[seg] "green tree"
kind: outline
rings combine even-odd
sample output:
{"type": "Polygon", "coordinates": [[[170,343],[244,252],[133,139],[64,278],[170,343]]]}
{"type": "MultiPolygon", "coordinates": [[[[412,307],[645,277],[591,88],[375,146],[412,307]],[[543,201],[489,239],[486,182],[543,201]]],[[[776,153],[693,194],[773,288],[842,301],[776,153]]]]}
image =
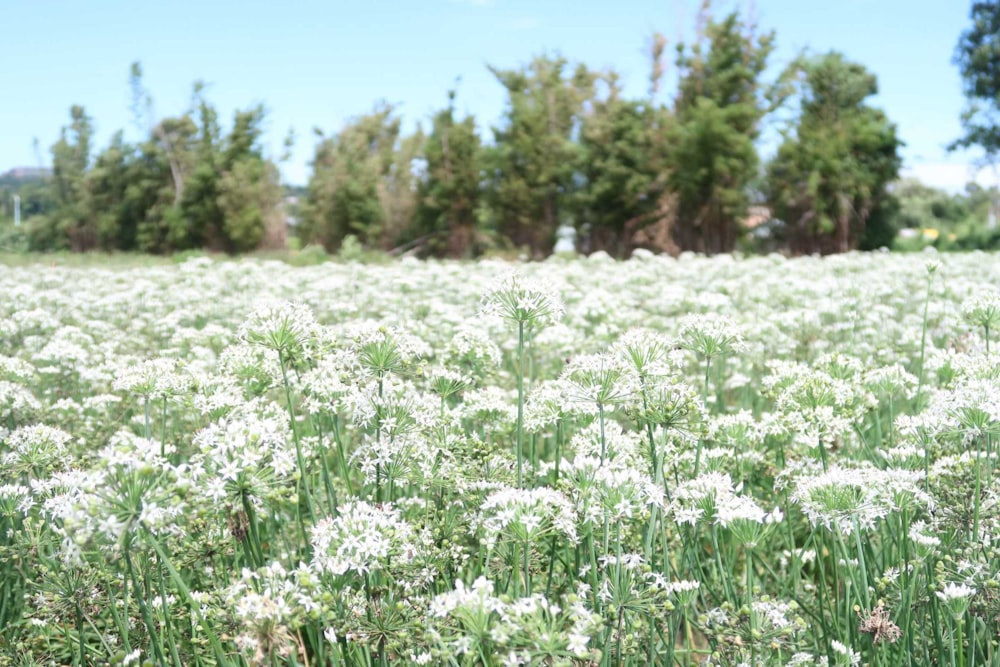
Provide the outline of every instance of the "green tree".
{"type": "Polygon", "coordinates": [[[100,248],[107,250],[130,250],[134,246],[135,236],[135,220],[126,203],[130,177],[130,166],[134,161],[133,148],[125,142],[123,133],[119,131],[113,137],[109,146],[97,155],[92,166],[86,177],[86,184],[88,215],[94,215],[98,236],[97,243],[100,248]]]}
{"type": "Polygon", "coordinates": [[[279,210],[282,194],[276,166],[265,158],[260,141],[266,112],[261,105],[235,112],[231,130],[223,136],[216,109],[204,96],[202,86],[196,83],[193,114],[197,116],[197,133],[185,146],[186,150],[181,154],[192,166],[184,182],[183,193],[176,215],[171,218],[170,241],[173,248],[204,248],[232,253],[249,251],[258,247],[268,234],[272,241],[283,237],[279,210]]]}
{"type": "Polygon", "coordinates": [[[1000,55],[1000,0],[973,1],[970,13],[971,27],[961,35],[955,54],[955,61],[961,72],[967,105],[961,116],[964,135],[952,144],[952,149],[978,146],[984,150],[987,160],[994,162],[1000,149],[1000,55]]]}
{"type": "Polygon", "coordinates": [[[419,180],[416,171],[417,161],[421,159],[425,138],[419,126],[413,134],[400,138],[392,155],[392,160],[387,171],[380,178],[378,191],[380,202],[384,215],[380,245],[385,250],[396,248],[410,236],[418,204],[418,192],[419,180]]]}
{"type": "Polygon", "coordinates": [[[228,252],[244,252],[256,249],[263,244],[273,247],[281,247],[284,243],[284,219],[280,209],[283,193],[277,168],[274,164],[260,157],[249,156],[236,159],[222,175],[219,184],[218,205],[221,213],[228,252]]]}
{"type": "Polygon", "coordinates": [[[169,239],[172,246],[177,249],[200,248],[205,247],[219,252],[226,249],[222,212],[219,206],[220,183],[224,166],[223,157],[222,135],[217,110],[204,96],[204,85],[199,82],[194,85],[193,102],[193,114],[197,121],[188,117],[192,124],[196,123],[197,133],[180,149],[176,144],[164,145],[165,150],[172,148],[177,155],[170,160],[188,164],[182,170],[183,177],[182,192],[177,213],[170,216],[169,239]]]}
{"type": "Polygon", "coordinates": [[[332,252],[337,250],[346,236],[355,235],[367,247],[377,247],[382,243],[385,230],[386,216],[381,189],[395,162],[395,156],[400,130],[400,121],[389,105],[381,104],[371,113],[352,120],[336,136],[324,138],[317,144],[305,202],[302,209],[303,218],[301,232],[304,241],[319,243],[332,252]]]}
{"type": "Polygon", "coordinates": [[[243,252],[255,249],[265,242],[270,247],[282,247],[284,243],[284,217],[280,208],[283,196],[277,165],[265,157],[261,142],[262,126],[267,113],[262,105],[235,113],[232,129],[221,146],[221,176],[217,186],[217,204],[219,211],[226,252],[243,252]]]}
{"type": "Polygon", "coordinates": [[[51,183],[56,207],[51,215],[37,220],[32,227],[32,245],[41,249],[70,249],[78,251],[94,249],[98,241],[96,225],[90,216],[86,185],[86,177],[91,158],[91,143],[94,129],[92,120],[82,106],[74,105],[70,109],[71,123],[62,128],[59,140],[52,146],[53,170],[51,183]]]}
{"type": "Polygon", "coordinates": [[[449,94],[449,106],[433,116],[431,132],[424,144],[423,151],[426,164],[425,177],[420,181],[414,236],[427,236],[429,250],[434,254],[458,258],[469,257],[475,238],[482,174],[482,150],[474,118],[469,116],[460,121],[455,120],[454,107],[455,94],[452,90],[449,94]]]}
{"type": "Polygon", "coordinates": [[[891,243],[896,231],[887,225],[895,202],[887,188],[897,177],[902,162],[897,152],[901,145],[894,126],[882,111],[866,104],[866,99],[877,93],[877,78],[860,64],[847,61],[840,53],[832,52],[821,56],[800,60],[797,68],[800,75],[800,109],[796,125],[788,131],[768,169],[768,191],[773,214],[788,225],[788,238],[792,251],[799,253],[827,253],[891,243]]]}
{"type": "Polygon", "coordinates": [[[728,252],[733,249],[750,202],[749,187],[758,171],[759,159],[755,145],[762,119],[782,100],[783,85],[764,85],[761,77],[773,48],[774,33],[756,35],[754,26],[744,23],[735,11],[719,22],[709,17],[709,5],[706,1],[702,7],[697,40],[692,45],[678,47],[679,89],[675,104],[676,121],[670,133],[673,154],[670,187],[677,197],[677,221],[674,227],[674,237],[680,249],[708,253],[728,252]]]}
{"type": "Polygon", "coordinates": [[[585,106],[594,96],[596,76],[582,64],[570,69],[568,61],[563,57],[537,57],[526,67],[516,70],[490,69],[507,91],[508,99],[503,126],[494,129],[495,147],[491,152],[492,206],[499,232],[517,246],[527,246],[534,257],[550,254],[555,241],[555,232],[560,225],[573,222],[570,218],[580,146],[573,138],[578,131],[585,106]]]}
{"type": "Polygon", "coordinates": [[[147,138],[136,147],[131,160],[127,161],[127,185],[121,205],[124,211],[118,235],[123,249],[134,249],[146,252],[163,252],[194,247],[195,239],[191,238],[181,208],[184,202],[184,188],[196,162],[196,146],[199,131],[190,111],[179,116],[157,119],[152,96],[143,84],[143,70],[140,62],[133,62],[130,68],[129,83],[131,98],[130,108],[136,130],[147,138]]]}
{"type": "Polygon", "coordinates": [[[580,133],[581,158],[579,172],[584,182],[578,193],[576,223],[579,241],[590,250],[603,250],[617,256],[627,256],[634,246],[638,232],[655,224],[671,220],[672,198],[667,189],[669,158],[667,138],[672,121],[669,111],[649,100],[622,100],[617,77],[611,73],[605,79],[608,94],[593,102],[591,111],[584,117],[580,133]]]}
{"type": "Polygon", "coordinates": [[[892,193],[899,203],[899,212],[893,225],[900,229],[908,228],[915,229],[933,228],[942,231],[952,231],[960,223],[966,220],[972,214],[970,198],[962,194],[950,194],[943,190],[925,184],[915,179],[907,178],[892,185],[892,193]]]}

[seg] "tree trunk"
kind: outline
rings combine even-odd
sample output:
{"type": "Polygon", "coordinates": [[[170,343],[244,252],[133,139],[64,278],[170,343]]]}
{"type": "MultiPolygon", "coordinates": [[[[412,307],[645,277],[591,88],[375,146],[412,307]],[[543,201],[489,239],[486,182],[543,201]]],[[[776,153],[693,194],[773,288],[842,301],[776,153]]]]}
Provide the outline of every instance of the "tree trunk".
{"type": "Polygon", "coordinates": [[[474,225],[464,222],[454,222],[450,225],[448,243],[448,257],[455,259],[463,259],[468,258],[470,249],[474,238],[474,225]]]}

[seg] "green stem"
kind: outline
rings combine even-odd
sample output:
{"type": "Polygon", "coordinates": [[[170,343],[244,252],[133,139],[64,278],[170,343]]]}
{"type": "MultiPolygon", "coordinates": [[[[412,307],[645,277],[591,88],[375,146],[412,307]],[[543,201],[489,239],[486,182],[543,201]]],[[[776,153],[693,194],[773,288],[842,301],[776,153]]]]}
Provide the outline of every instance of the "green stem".
{"type": "Polygon", "coordinates": [[[171,625],[168,602],[162,568],[162,563],[157,559],[157,572],[161,598],[161,603],[164,616],[164,623],[167,642],[168,647],[174,667],[182,667],[182,662],[178,652],[171,625]]]}
{"type": "MultiPolygon", "coordinates": [[[[708,395],[711,361],[711,357],[706,355],[706,362],[703,395],[703,403],[707,413],[708,407],[708,395]]],[[[696,451],[696,455],[694,469],[694,477],[697,478],[700,470],[700,463],[704,439],[699,437],[696,451]]]]}
{"type": "Polygon", "coordinates": [[[78,600],[75,604],[76,622],[78,635],[79,647],[79,658],[81,667],[86,667],[86,646],[83,625],[82,612],[78,600]]]}
{"type": "MultiPolygon", "coordinates": [[[[290,384],[288,380],[284,355],[279,353],[279,361],[285,392],[287,408],[289,415],[291,428],[296,451],[296,457],[300,475],[299,483],[301,492],[301,497],[304,501],[307,512],[313,524],[315,524],[316,518],[313,510],[308,483],[308,475],[303,456],[294,407],[292,400],[290,384]]],[[[300,517],[300,526],[305,538],[305,530],[300,517]]],[[[306,538],[305,545],[310,544],[306,538]]]]}
{"type": "Polygon", "coordinates": [[[753,639],[756,628],[755,617],[753,606],[753,564],[752,559],[753,557],[752,550],[747,550],[746,555],[746,570],[747,606],[749,613],[749,621],[752,641],[750,642],[751,652],[751,656],[750,665],[756,664],[756,646],[757,642],[753,639]]]}
{"type": "MultiPolygon", "coordinates": [[[[144,399],[144,437],[148,443],[151,439],[150,416],[150,401],[147,395],[144,399]]],[[[163,444],[161,441],[161,457],[164,456],[163,444]]]]}
{"type": "Polygon", "coordinates": [[[524,356],[524,322],[519,320],[518,327],[518,353],[517,376],[517,392],[518,396],[517,413],[516,447],[517,469],[517,480],[518,488],[523,488],[523,413],[524,399],[523,378],[524,356]]]}
{"type": "Polygon", "coordinates": [[[599,403],[598,402],[600,435],[601,453],[600,461],[603,466],[606,458],[606,441],[605,428],[604,409],[603,404],[599,403]]]}
{"type": "Polygon", "coordinates": [[[927,284],[923,312],[919,362],[918,381],[918,388],[916,396],[916,405],[920,405],[924,375],[924,371],[925,351],[929,304],[931,285],[931,276],[929,275],[927,279],[927,284]]]}
{"type": "Polygon", "coordinates": [[[165,396],[163,399],[161,426],[161,457],[166,458],[165,454],[166,438],[167,407],[167,400],[165,396]]]}
{"type": "Polygon", "coordinates": [[[130,553],[126,550],[125,556],[126,568],[132,582],[133,594],[138,604],[143,621],[147,628],[150,644],[158,665],[165,664],[164,655],[157,636],[154,622],[150,611],[141,590],[141,587],[132,565],[130,553]]]}
{"type": "MultiPolygon", "coordinates": [[[[166,568],[170,577],[182,598],[188,605],[200,628],[207,636],[215,654],[218,665],[225,666],[231,664],[228,660],[218,637],[211,629],[206,619],[202,616],[200,603],[194,600],[188,587],[183,578],[173,565],[165,549],[146,527],[147,538],[160,560],[166,568]]],[[[162,655],[160,661],[162,665],[162,655]]]]}

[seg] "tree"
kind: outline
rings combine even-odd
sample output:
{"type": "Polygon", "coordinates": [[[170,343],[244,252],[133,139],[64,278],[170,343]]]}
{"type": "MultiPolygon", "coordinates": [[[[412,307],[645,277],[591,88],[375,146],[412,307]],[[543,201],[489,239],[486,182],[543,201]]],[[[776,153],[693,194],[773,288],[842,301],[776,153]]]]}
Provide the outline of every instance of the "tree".
{"type": "Polygon", "coordinates": [[[352,120],[335,136],[321,139],[317,146],[303,210],[302,236],[304,241],[320,243],[328,250],[336,251],[346,236],[354,235],[368,247],[379,247],[385,230],[386,214],[380,190],[395,161],[395,154],[400,131],[400,122],[389,105],[381,104],[371,113],[352,120]]]}
{"type": "Polygon", "coordinates": [[[617,256],[627,256],[634,246],[637,232],[661,221],[669,221],[673,200],[666,188],[669,171],[667,135],[672,121],[669,111],[649,100],[623,100],[617,78],[613,73],[606,76],[607,95],[593,102],[591,112],[584,117],[580,133],[581,157],[579,171],[584,183],[577,196],[578,212],[576,218],[578,237],[588,250],[603,250],[617,256]]]}
{"type": "Polygon", "coordinates": [[[673,151],[670,185],[677,197],[677,221],[674,227],[674,237],[680,249],[708,253],[728,252],[732,250],[749,206],[748,187],[758,171],[759,159],[755,146],[761,121],[781,100],[782,85],[763,85],[761,77],[773,48],[774,33],[757,36],[753,25],[746,25],[734,11],[720,22],[708,16],[709,5],[706,1],[702,7],[698,37],[694,45],[678,47],[677,65],[680,72],[679,92],[675,102],[676,121],[670,133],[673,151]]]}
{"type": "Polygon", "coordinates": [[[185,181],[180,205],[170,227],[170,242],[177,248],[204,248],[231,253],[248,251],[258,248],[267,234],[273,242],[283,238],[283,225],[279,211],[282,195],[276,166],[264,156],[260,140],[266,112],[261,104],[235,112],[231,130],[223,136],[216,110],[203,95],[203,87],[196,83],[193,110],[198,119],[197,135],[192,138],[182,155],[190,157],[191,168],[185,181]]]}
{"type": "Polygon", "coordinates": [[[164,151],[172,147],[177,155],[176,160],[187,164],[182,170],[184,177],[181,197],[169,224],[170,244],[176,248],[207,248],[218,251],[226,249],[222,212],[218,203],[220,192],[219,187],[224,167],[221,130],[217,111],[204,95],[204,85],[198,81],[194,86],[192,101],[193,110],[185,116],[191,124],[196,125],[192,115],[197,117],[197,134],[188,138],[182,150],[175,144],[163,144],[164,151]]]}
{"type": "Polygon", "coordinates": [[[93,166],[86,176],[86,184],[88,216],[94,216],[98,238],[97,243],[100,248],[108,250],[131,250],[135,240],[135,228],[134,219],[126,203],[130,177],[130,164],[134,161],[133,150],[124,140],[123,133],[119,131],[113,137],[109,146],[95,157],[93,166]]]}
{"type": "Polygon", "coordinates": [[[501,234],[518,246],[527,246],[534,257],[550,254],[555,241],[555,233],[560,224],[572,222],[569,216],[575,183],[579,146],[574,140],[586,105],[593,98],[596,75],[581,64],[570,70],[568,61],[561,57],[535,57],[527,67],[517,70],[490,69],[507,91],[508,100],[503,127],[494,128],[495,148],[491,153],[492,207],[501,234]]]}
{"type": "Polygon", "coordinates": [[[877,93],[877,78],[859,64],[848,61],[839,53],[833,52],[818,57],[800,60],[796,65],[800,76],[800,109],[796,125],[788,131],[768,169],[768,187],[772,213],[787,224],[791,249],[798,253],[829,253],[890,243],[895,232],[886,227],[894,201],[887,188],[897,177],[902,162],[897,152],[901,145],[894,126],[882,111],[867,105],[864,100],[877,93]]]}
{"type": "Polygon", "coordinates": [[[978,146],[984,150],[988,161],[994,162],[1000,149],[1000,56],[1000,0],[973,1],[970,14],[972,26],[961,35],[955,54],[955,62],[959,67],[968,104],[961,117],[964,135],[951,145],[952,149],[978,146]]]}
{"type": "Polygon", "coordinates": [[[960,194],[951,194],[941,189],[927,185],[915,179],[905,178],[892,185],[892,193],[899,203],[899,212],[894,224],[898,228],[922,229],[929,228],[950,231],[971,216],[972,210],[970,197],[960,194]]]}
{"type": "Polygon", "coordinates": [[[428,246],[432,253],[457,258],[468,257],[472,250],[475,234],[482,176],[482,150],[474,118],[469,116],[460,121],[455,120],[454,107],[455,92],[448,93],[449,105],[433,117],[431,132],[424,143],[425,177],[420,181],[414,235],[428,236],[428,246]]]}
{"type": "Polygon", "coordinates": [[[274,164],[259,157],[252,156],[235,159],[230,167],[223,173],[218,186],[218,206],[222,216],[222,230],[226,236],[227,251],[232,252],[246,252],[259,248],[264,242],[273,247],[281,247],[284,243],[284,220],[280,209],[283,193],[277,168],[274,164]]]}
{"type": "Polygon", "coordinates": [[[417,162],[421,159],[425,138],[419,126],[413,134],[400,138],[392,154],[391,162],[379,181],[378,193],[380,203],[384,216],[380,244],[383,249],[387,250],[395,248],[410,235],[418,203],[418,177],[416,171],[417,162]]]}
{"type": "Polygon", "coordinates": [[[60,138],[52,147],[53,166],[52,185],[57,206],[51,216],[37,225],[34,230],[34,245],[43,247],[68,248],[79,251],[92,249],[97,245],[98,237],[95,222],[90,218],[87,204],[86,177],[91,157],[91,144],[93,133],[93,122],[82,106],[74,105],[70,109],[71,123],[61,129],[60,138]]]}

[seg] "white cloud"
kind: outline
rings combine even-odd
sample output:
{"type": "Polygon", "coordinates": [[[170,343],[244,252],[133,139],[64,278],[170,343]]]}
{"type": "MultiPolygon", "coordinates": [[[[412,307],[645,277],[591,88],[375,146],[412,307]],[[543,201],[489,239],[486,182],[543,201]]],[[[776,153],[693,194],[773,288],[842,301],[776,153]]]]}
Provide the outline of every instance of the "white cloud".
{"type": "Polygon", "coordinates": [[[915,178],[926,184],[954,193],[962,192],[966,184],[973,181],[985,187],[996,185],[1000,185],[1000,169],[988,168],[978,168],[968,163],[928,162],[906,166],[902,171],[901,175],[906,178],[915,178]]]}

